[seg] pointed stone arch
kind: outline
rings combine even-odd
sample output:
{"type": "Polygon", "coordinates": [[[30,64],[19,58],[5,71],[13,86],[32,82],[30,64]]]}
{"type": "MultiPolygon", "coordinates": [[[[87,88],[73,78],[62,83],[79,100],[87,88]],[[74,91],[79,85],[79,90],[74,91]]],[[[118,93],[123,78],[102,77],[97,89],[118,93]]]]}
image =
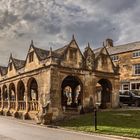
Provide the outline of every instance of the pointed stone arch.
{"type": "Polygon", "coordinates": [[[4,85],[3,84],[2,91],[3,100],[6,101],[8,100],[8,94],[7,87],[8,86],[4,85]]]}
{"type": "Polygon", "coordinates": [[[15,84],[14,83],[10,83],[9,88],[9,98],[11,101],[15,101],[16,99],[16,93],[15,84]]]}
{"type": "Polygon", "coordinates": [[[28,97],[29,101],[36,100],[38,100],[38,87],[37,80],[33,77],[31,77],[28,81],[27,85],[27,89],[28,97]]]}
{"type": "Polygon", "coordinates": [[[61,102],[62,106],[64,106],[67,108],[65,109],[72,108],[76,108],[84,103],[82,103],[83,101],[83,85],[81,81],[78,77],[69,75],[70,76],[65,77],[62,82],[61,87],[62,91],[61,92],[61,102]]]}
{"type": "Polygon", "coordinates": [[[111,84],[110,80],[106,79],[102,78],[104,79],[101,79],[97,82],[96,87],[96,95],[97,93],[96,97],[97,97],[96,101],[99,102],[100,102],[100,108],[107,108],[110,104],[111,106],[111,102],[112,90],[112,82],[111,84]]]}
{"type": "Polygon", "coordinates": [[[21,79],[19,82],[18,80],[17,87],[17,95],[19,96],[17,96],[19,101],[25,101],[25,86],[23,81],[21,79]]]}

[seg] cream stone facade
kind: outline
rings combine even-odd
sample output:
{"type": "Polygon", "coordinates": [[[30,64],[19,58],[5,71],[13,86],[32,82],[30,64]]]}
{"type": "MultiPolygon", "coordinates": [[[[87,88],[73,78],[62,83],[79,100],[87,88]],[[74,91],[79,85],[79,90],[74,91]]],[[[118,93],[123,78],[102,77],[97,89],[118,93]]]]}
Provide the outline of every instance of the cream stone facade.
{"type": "MultiPolygon", "coordinates": [[[[119,67],[120,79],[120,90],[122,91],[135,90],[140,91],[140,42],[134,42],[122,45],[117,46],[113,46],[113,41],[111,39],[107,39],[106,42],[106,47],[115,65],[119,67]]],[[[99,51],[97,48],[96,52],[99,51]]]]}
{"type": "Polygon", "coordinates": [[[118,107],[119,101],[118,92],[119,94],[119,69],[113,63],[105,45],[96,53],[92,50],[89,44],[85,49],[84,53],[82,54],[78,45],[73,35],[73,37],[69,44],[59,49],[55,50],[45,50],[35,47],[32,41],[25,61],[16,59],[11,55],[9,59],[8,67],[0,67],[0,110],[1,114],[8,115],[12,115],[16,117],[27,118],[31,118],[33,119],[45,112],[52,115],[53,120],[62,118],[69,112],[74,112],[78,113],[83,112],[87,112],[93,109],[97,102],[101,108],[113,108],[118,107]]]}

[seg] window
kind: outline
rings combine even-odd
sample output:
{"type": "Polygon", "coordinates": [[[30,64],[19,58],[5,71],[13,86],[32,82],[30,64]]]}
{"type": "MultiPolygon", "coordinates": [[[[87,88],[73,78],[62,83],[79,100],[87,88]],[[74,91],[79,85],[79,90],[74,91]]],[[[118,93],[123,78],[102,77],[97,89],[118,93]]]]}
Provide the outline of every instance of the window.
{"type": "Polygon", "coordinates": [[[124,91],[128,91],[129,89],[129,84],[123,84],[122,87],[123,92],[124,91]]]}
{"type": "Polygon", "coordinates": [[[29,63],[33,61],[34,56],[34,52],[30,52],[29,55],[29,63]]]}
{"type": "Polygon", "coordinates": [[[69,55],[71,60],[73,60],[77,59],[77,50],[75,49],[70,49],[69,53],[70,51],[70,54],[69,55]]]}
{"type": "Polygon", "coordinates": [[[134,52],[133,53],[133,58],[140,57],[140,51],[136,51],[134,52]]]}
{"type": "Polygon", "coordinates": [[[140,83],[131,83],[131,90],[140,90],[140,83]]]}
{"type": "Polygon", "coordinates": [[[118,55],[113,55],[115,56],[111,56],[112,60],[114,61],[118,61],[119,59],[118,55]]]}
{"type": "Polygon", "coordinates": [[[9,63],[9,71],[11,71],[13,67],[12,68],[12,63],[9,63]]]}
{"type": "Polygon", "coordinates": [[[133,74],[136,75],[140,75],[140,64],[137,64],[133,65],[133,74]]]}

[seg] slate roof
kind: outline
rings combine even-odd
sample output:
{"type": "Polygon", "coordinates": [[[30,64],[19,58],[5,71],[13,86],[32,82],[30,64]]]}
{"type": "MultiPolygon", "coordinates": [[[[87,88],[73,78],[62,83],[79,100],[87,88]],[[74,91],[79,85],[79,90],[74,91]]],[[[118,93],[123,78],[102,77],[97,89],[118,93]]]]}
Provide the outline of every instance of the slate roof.
{"type": "Polygon", "coordinates": [[[140,50],[140,42],[131,42],[133,43],[123,44],[125,45],[120,45],[108,48],[108,51],[110,55],[121,53],[130,51],[139,50],[140,50]]]}
{"type": "Polygon", "coordinates": [[[45,60],[49,55],[50,50],[49,52],[49,50],[45,50],[35,47],[34,48],[34,49],[36,53],[36,54],[40,61],[43,60],[45,60]]]}
{"type": "Polygon", "coordinates": [[[1,75],[6,75],[7,71],[7,67],[1,66],[0,65],[0,69],[1,75]]]}
{"type": "MultiPolygon", "coordinates": [[[[115,46],[107,48],[108,51],[110,55],[122,53],[131,51],[140,50],[140,41],[138,42],[134,42],[126,44],[115,46]]],[[[98,48],[94,50],[94,52],[95,54],[100,52],[101,48],[98,48]]]]}
{"type": "Polygon", "coordinates": [[[25,61],[24,60],[20,60],[15,58],[12,58],[14,65],[16,69],[17,70],[23,68],[25,64],[25,61]]]}
{"type": "Polygon", "coordinates": [[[66,45],[63,47],[53,51],[54,53],[61,57],[62,56],[63,56],[69,45],[66,45]]]}

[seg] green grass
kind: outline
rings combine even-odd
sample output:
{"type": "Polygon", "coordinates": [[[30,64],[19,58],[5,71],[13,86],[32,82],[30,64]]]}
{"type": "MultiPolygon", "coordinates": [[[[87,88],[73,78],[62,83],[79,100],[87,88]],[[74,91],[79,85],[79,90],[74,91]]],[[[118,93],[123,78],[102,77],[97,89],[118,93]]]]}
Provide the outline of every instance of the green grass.
{"type": "Polygon", "coordinates": [[[107,134],[123,136],[140,138],[140,110],[130,110],[128,111],[110,111],[98,112],[98,127],[97,125],[98,130],[96,131],[95,132],[94,125],[94,115],[93,113],[82,115],[74,119],[67,121],[62,122],[60,125],[60,126],[71,129],[81,131],[93,133],[93,132],[107,134]]]}

